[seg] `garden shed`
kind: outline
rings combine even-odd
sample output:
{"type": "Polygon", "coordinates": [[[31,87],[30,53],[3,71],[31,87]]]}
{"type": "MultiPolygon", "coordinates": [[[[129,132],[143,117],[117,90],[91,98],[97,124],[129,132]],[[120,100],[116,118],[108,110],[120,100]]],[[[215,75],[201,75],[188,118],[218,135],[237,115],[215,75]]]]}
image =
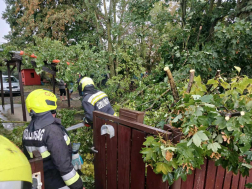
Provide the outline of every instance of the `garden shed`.
{"type": "Polygon", "coordinates": [[[34,69],[22,69],[21,71],[22,77],[22,81],[23,85],[41,85],[41,79],[39,75],[37,75],[34,69]]]}

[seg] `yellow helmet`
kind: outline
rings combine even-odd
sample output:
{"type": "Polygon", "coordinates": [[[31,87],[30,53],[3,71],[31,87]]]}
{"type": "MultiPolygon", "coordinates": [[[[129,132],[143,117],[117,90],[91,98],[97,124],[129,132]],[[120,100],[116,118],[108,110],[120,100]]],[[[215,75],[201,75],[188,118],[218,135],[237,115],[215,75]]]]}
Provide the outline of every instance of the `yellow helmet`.
{"type": "Polygon", "coordinates": [[[0,188],[10,188],[14,188],[12,187],[15,183],[17,186],[17,182],[28,182],[31,187],[32,179],[32,174],[31,167],[29,162],[21,150],[14,144],[6,138],[1,135],[0,136],[0,184],[0,188]]]}
{"type": "Polygon", "coordinates": [[[41,89],[37,89],[37,90],[32,91],[28,96],[26,100],[26,107],[28,112],[31,113],[31,109],[32,110],[36,113],[41,113],[57,109],[57,103],[56,105],[57,100],[56,96],[51,92],[46,90],[41,89]]]}
{"type": "Polygon", "coordinates": [[[88,77],[85,77],[81,79],[79,83],[80,86],[81,84],[82,90],[83,91],[86,86],[89,85],[94,85],[94,83],[92,79],[88,77]]]}

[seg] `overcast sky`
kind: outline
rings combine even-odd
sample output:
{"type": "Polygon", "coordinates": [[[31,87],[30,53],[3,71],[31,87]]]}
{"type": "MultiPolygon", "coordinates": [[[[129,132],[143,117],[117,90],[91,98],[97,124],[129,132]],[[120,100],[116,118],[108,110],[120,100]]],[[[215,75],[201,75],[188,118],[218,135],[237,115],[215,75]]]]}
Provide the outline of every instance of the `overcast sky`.
{"type": "Polygon", "coordinates": [[[5,20],[2,19],[2,14],[6,7],[4,0],[0,0],[0,44],[4,42],[8,42],[4,39],[3,40],[4,35],[7,35],[10,30],[10,28],[8,24],[7,24],[5,20]]]}

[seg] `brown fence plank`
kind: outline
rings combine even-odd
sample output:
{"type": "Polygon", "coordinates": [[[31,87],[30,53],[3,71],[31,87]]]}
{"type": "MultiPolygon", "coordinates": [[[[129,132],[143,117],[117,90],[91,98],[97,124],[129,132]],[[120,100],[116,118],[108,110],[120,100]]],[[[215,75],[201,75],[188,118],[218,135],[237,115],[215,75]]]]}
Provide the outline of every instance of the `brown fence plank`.
{"type": "Polygon", "coordinates": [[[239,185],[239,189],[244,189],[245,188],[246,178],[247,177],[243,177],[241,173],[240,176],[239,185]]]}
{"type": "Polygon", "coordinates": [[[143,146],[143,142],[145,141],[145,133],[134,129],[132,129],[132,134],[131,161],[131,189],[144,189],[145,185],[145,164],[143,161],[142,156],[140,153],[141,150],[143,146]]]}
{"type": "Polygon", "coordinates": [[[208,160],[207,172],[206,177],[205,189],[214,189],[215,183],[216,173],[217,167],[215,166],[215,162],[212,160],[208,160]]]}
{"type": "Polygon", "coordinates": [[[237,189],[239,185],[239,181],[240,175],[239,173],[236,175],[233,174],[232,182],[231,189],[237,189]]]}
{"type": "Polygon", "coordinates": [[[196,169],[195,172],[194,187],[194,189],[203,189],[204,187],[206,172],[207,160],[205,160],[203,165],[201,165],[201,169],[196,169]]]}
{"type": "Polygon", "coordinates": [[[111,138],[110,138],[108,134],[106,138],[107,144],[107,188],[110,189],[117,189],[117,145],[118,135],[117,131],[118,127],[116,123],[111,123],[113,122],[106,121],[106,124],[111,125],[114,127],[115,132],[115,136],[111,138]]]}
{"type": "Polygon", "coordinates": [[[217,171],[216,179],[215,184],[215,189],[222,189],[224,179],[225,175],[225,170],[222,166],[218,166],[217,171]]]}
{"type": "Polygon", "coordinates": [[[147,172],[146,189],[168,189],[169,187],[167,182],[162,182],[162,174],[155,174],[152,169],[148,165],[147,172]]]}
{"type": "Polygon", "coordinates": [[[94,148],[99,152],[95,154],[94,164],[95,174],[95,189],[106,189],[106,153],[105,155],[106,149],[105,151],[106,136],[101,134],[100,130],[102,125],[104,124],[104,120],[101,119],[101,118],[94,116],[94,139],[94,148]]]}
{"type": "Polygon", "coordinates": [[[118,188],[123,189],[129,189],[130,187],[130,178],[129,180],[130,172],[130,157],[131,133],[131,129],[127,127],[120,125],[118,125],[118,188]]]}
{"type": "Polygon", "coordinates": [[[181,189],[185,189],[183,188],[189,189],[193,189],[194,183],[195,171],[193,171],[191,175],[187,175],[187,180],[184,182],[183,180],[181,184],[181,189]]]}
{"type": "MultiPolygon", "coordinates": [[[[252,183],[252,170],[250,168],[249,175],[248,177],[247,175],[246,184],[248,183],[252,183]]],[[[251,165],[252,163],[252,162],[250,163],[251,165]]]]}
{"type": "Polygon", "coordinates": [[[129,127],[146,132],[147,133],[158,135],[159,133],[164,135],[164,137],[167,136],[171,138],[173,133],[165,131],[161,129],[156,128],[140,123],[134,122],[124,119],[111,115],[107,114],[102,112],[94,111],[94,116],[101,117],[108,120],[111,120],[122,125],[127,125],[125,126],[129,127]]]}
{"type": "Polygon", "coordinates": [[[182,184],[182,179],[181,178],[177,178],[179,179],[175,181],[174,182],[170,187],[170,189],[183,189],[182,184]]]}
{"type": "Polygon", "coordinates": [[[226,171],[226,173],[224,183],[223,189],[230,189],[231,184],[232,180],[232,177],[233,173],[231,171],[229,172],[226,171]]]}

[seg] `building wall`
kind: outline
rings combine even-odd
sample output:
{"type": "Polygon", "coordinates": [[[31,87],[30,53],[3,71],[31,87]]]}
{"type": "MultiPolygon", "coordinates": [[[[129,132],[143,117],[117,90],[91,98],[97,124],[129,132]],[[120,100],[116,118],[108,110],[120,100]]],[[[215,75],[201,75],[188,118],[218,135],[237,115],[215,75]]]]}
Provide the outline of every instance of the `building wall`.
{"type": "Polygon", "coordinates": [[[24,85],[41,85],[41,79],[39,75],[37,75],[34,69],[23,69],[22,71],[21,69],[22,81],[24,85]]]}

